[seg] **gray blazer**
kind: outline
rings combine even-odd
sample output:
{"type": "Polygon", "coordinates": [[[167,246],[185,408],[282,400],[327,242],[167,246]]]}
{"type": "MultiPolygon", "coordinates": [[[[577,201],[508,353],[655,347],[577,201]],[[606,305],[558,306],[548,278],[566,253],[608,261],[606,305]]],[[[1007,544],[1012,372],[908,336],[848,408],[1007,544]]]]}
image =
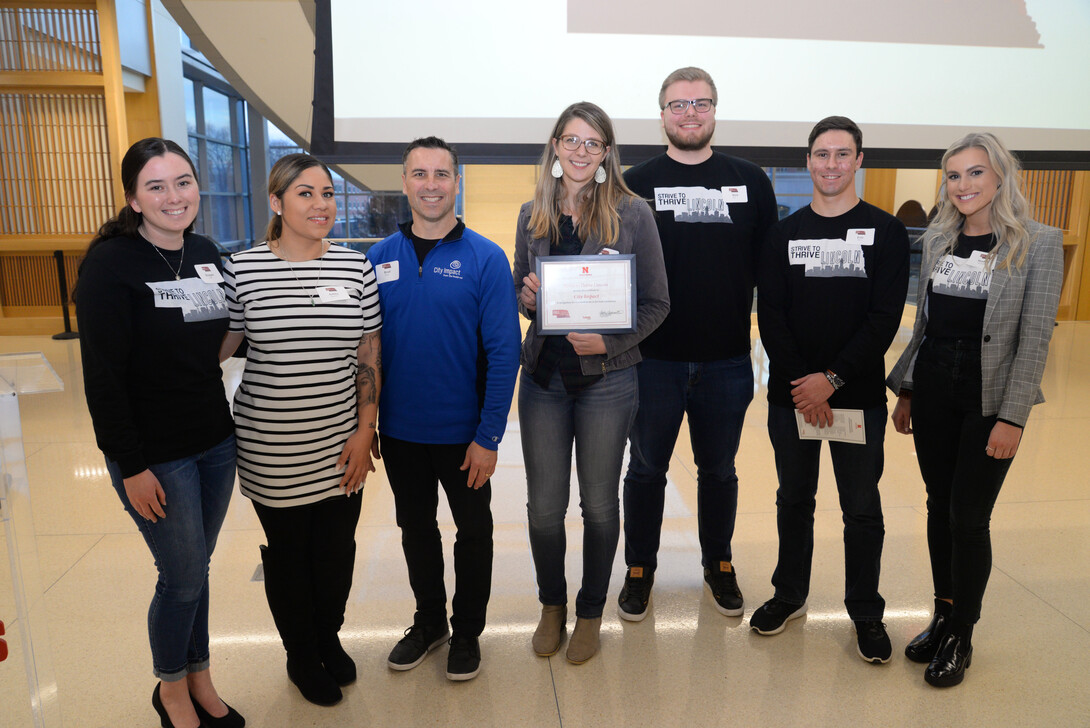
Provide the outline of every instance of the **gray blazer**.
{"type": "MultiPolygon", "coordinates": [[[[1045,401],[1040,388],[1060,295],[1063,275],[1062,231],[1031,220],[1027,227],[1032,240],[1026,259],[1021,267],[998,268],[993,271],[983,323],[981,348],[982,390],[982,415],[997,415],[1000,419],[1024,426],[1033,405],[1045,401]]],[[[917,311],[911,341],[885,381],[894,394],[914,388],[912,377],[916,356],[924,338],[927,320],[926,298],[930,277],[939,253],[937,246],[924,250],[917,297],[917,311]]],[[[1002,259],[1009,250],[1005,242],[997,249],[997,258],[1002,259]]]]}
{"type": "MultiPolygon", "coordinates": [[[[640,199],[629,198],[620,204],[620,228],[617,241],[610,247],[622,254],[635,254],[637,307],[636,316],[637,330],[633,333],[604,335],[607,354],[580,356],[580,369],[587,375],[611,371],[631,366],[642,360],[638,344],[661,324],[669,310],[669,292],[661,245],[655,220],[647,203],[640,199]]],[[[530,271],[536,271],[536,258],[550,255],[550,240],[531,237],[528,227],[533,203],[528,201],[521,208],[517,225],[513,279],[517,296],[523,286],[523,279],[530,271]]],[[[520,311],[531,321],[521,351],[521,364],[531,373],[536,366],[544,341],[537,331],[535,315],[520,304],[520,311]]],[[[596,255],[606,246],[591,235],[584,243],[581,255],[596,255]]]]}

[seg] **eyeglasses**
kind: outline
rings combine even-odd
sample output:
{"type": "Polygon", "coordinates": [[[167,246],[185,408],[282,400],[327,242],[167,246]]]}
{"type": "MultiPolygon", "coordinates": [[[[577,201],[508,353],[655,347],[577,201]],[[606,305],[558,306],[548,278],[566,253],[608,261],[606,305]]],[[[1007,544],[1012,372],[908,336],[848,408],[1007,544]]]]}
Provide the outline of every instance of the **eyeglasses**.
{"type": "Polygon", "coordinates": [[[689,106],[693,106],[696,112],[701,113],[706,113],[712,109],[715,104],[713,100],[708,98],[700,98],[702,99],[682,100],[676,100],[668,102],[666,106],[673,114],[678,115],[685,113],[689,106]]]}
{"type": "Polygon", "coordinates": [[[578,149],[580,145],[584,146],[588,153],[595,156],[601,155],[605,151],[606,146],[602,141],[591,139],[580,139],[580,137],[573,135],[558,138],[560,142],[565,149],[569,151],[574,151],[578,149]]]}

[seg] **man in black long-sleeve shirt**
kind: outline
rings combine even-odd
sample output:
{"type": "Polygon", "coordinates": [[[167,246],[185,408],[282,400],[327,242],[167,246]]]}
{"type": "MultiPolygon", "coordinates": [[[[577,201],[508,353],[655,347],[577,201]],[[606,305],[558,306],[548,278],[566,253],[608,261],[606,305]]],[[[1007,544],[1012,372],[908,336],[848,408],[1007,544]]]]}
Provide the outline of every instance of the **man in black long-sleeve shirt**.
{"type": "Polygon", "coordinates": [[[761,338],[769,357],[768,424],[779,481],[776,500],[779,547],[777,567],[772,577],[775,595],[751,616],[751,627],[761,634],[779,634],[787,621],[805,614],[813,549],[813,526],[821,440],[799,437],[804,425],[816,425],[818,432],[850,422],[864,434],[864,442],[830,440],[830,450],[843,514],[846,576],[845,606],[856,627],[858,652],[866,662],[888,662],[892,648],[883,623],[884,603],[878,588],[884,529],[878,484],[883,468],[883,444],[887,411],[884,384],[884,355],[898,329],[908,283],[908,239],[904,226],[892,216],[859,199],[853,181],[863,159],[860,129],[847,117],[828,117],[815,126],[809,138],[808,168],[814,185],[813,202],[772,227],[758,277],[758,316],[761,338]]]}
{"type": "Polygon", "coordinates": [[[736,577],[731,546],[737,508],[738,484],[735,462],[746,411],[753,396],[753,373],[750,355],[751,313],[756,264],[766,233],[776,218],[776,204],[771,182],[759,166],[711,149],[718,95],[712,77],[700,68],[688,67],[671,72],[660,88],[659,103],[663,128],[668,140],[667,151],[627,170],[623,178],[633,191],[652,202],[668,277],[671,311],[659,328],[639,345],[643,360],[639,366],[639,410],[630,432],[630,461],[624,481],[626,579],[618,600],[620,617],[633,622],[646,617],[660,542],[668,469],[682,421],[686,416],[697,473],[698,529],[704,577],[718,612],[741,617],[745,608],[736,577]]]}

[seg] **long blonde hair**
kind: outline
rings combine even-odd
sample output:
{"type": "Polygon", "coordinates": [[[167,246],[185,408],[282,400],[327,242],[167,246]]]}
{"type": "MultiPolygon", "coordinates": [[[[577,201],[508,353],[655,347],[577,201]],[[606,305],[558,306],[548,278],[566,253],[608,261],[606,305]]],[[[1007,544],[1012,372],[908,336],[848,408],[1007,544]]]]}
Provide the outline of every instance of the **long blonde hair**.
{"type": "Polygon", "coordinates": [[[609,117],[601,108],[591,102],[578,102],[566,108],[557,120],[540,160],[540,172],[536,185],[528,231],[535,239],[548,238],[554,246],[560,239],[559,222],[561,215],[561,206],[565,193],[561,180],[552,176],[551,169],[557,157],[553,144],[561,135],[568,122],[577,117],[585,122],[597,133],[608,148],[600,164],[607,174],[604,183],[589,182],[580,192],[577,199],[579,221],[576,228],[581,240],[589,233],[608,246],[614,244],[619,234],[620,224],[619,208],[626,198],[639,199],[627,186],[623,180],[613,126],[609,117]]]}
{"type": "Polygon", "coordinates": [[[946,175],[948,160],[955,155],[970,148],[980,148],[987,154],[990,165],[1001,181],[992,202],[989,219],[997,243],[988,257],[989,268],[1006,268],[1012,264],[1019,268],[1023,265],[1032,240],[1027,224],[1030,220],[1029,205],[1022,191],[1021,166],[1019,162],[994,134],[987,132],[972,132],[952,144],[942,157],[942,179],[938,195],[936,215],[924,235],[924,249],[939,248],[939,258],[953,252],[956,247],[965,219],[950,200],[946,175]],[[996,265],[995,252],[1005,241],[1009,246],[1009,253],[996,265]]]}

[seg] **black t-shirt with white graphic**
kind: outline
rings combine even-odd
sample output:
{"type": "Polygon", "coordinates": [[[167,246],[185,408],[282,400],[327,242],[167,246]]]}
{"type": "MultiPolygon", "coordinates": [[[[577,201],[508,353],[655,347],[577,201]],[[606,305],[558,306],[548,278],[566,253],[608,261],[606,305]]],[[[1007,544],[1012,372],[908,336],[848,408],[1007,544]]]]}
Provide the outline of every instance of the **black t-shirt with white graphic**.
{"type": "Polygon", "coordinates": [[[932,272],[928,292],[928,314],[925,335],[929,338],[980,340],[983,332],[983,322],[992,274],[985,266],[984,257],[995,245],[995,234],[990,234],[972,236],[960,234],[955,250],[937,261],[932,272]]]}
{"type": "Polygon", "coordinates": [[[658,328],[639,345],[644,357],[678,361],[710,361],[748,354],[750,346],[751,312],[757,262],[768,229],[776,220],[776,201],[770,180],[761,168],[749,162],[716,152],[705,162],[694,165],[681,164],[664,154],[628,169],[623,178],[635,193],[648,200],[655,217],[662,245],[671,305],[669,314],[658,328]]]}
{"type": "Polygon", "coordinates": [[[774,226],[769,233],[768,246],[759,277],[758,314],[761,339],[769,359],[768,398],[773,405],[793,407],[790,382],[815,372],[834,371],[846,384],[829,398],[829,406],[843,408],[869,408],[885,403],[884,356],[900,324],[908,284],[909,266],[907,233],[903,224],[890,214],[862,201],[842,216],[820,217],[808,205],[774,226]]]}

